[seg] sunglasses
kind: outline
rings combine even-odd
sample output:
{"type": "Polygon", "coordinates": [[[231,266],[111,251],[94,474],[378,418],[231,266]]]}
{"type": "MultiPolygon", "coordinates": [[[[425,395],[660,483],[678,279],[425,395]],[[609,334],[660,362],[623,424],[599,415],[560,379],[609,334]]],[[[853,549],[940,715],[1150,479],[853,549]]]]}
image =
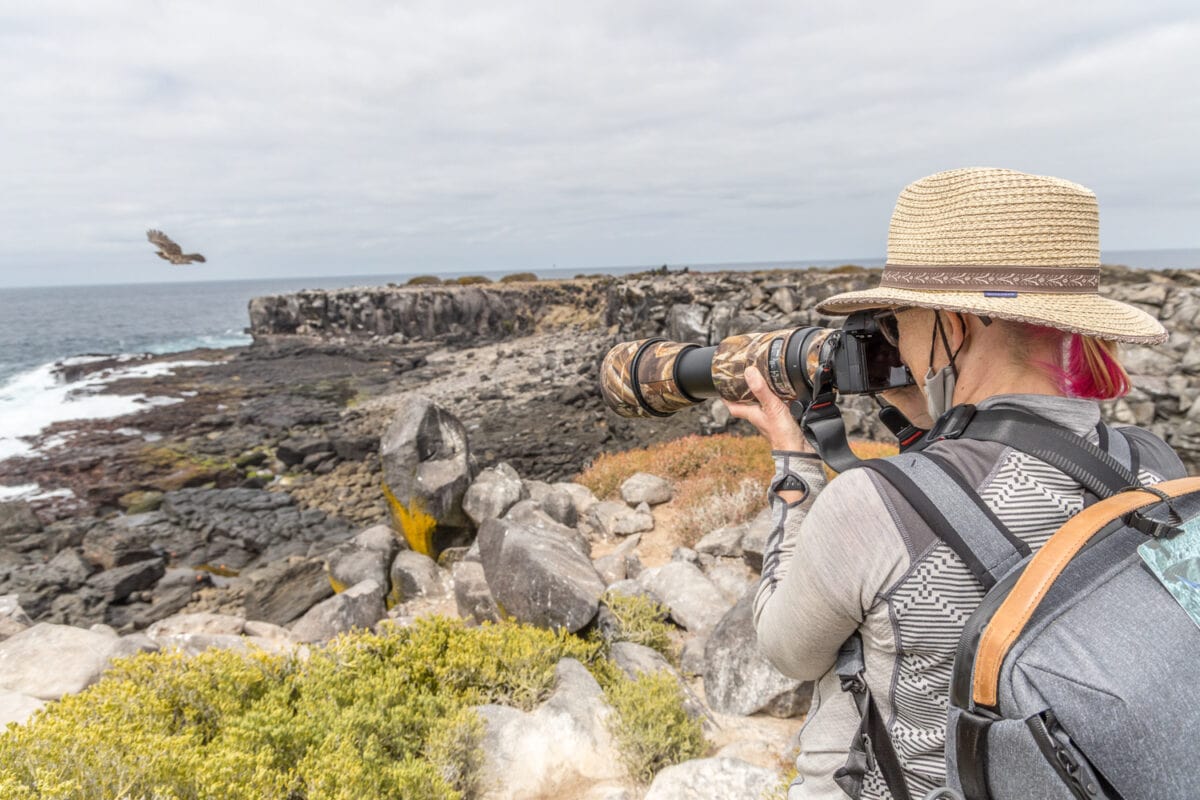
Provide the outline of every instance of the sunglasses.
{"type": "Polygon", "coordinates": [[[894,347],[899,348],[899,330],[896,315],[901,312],[908,310],[913,307],[904,306],[891,309],[882,310],[872,315],[880,332],[888,343],[894,347]]]}

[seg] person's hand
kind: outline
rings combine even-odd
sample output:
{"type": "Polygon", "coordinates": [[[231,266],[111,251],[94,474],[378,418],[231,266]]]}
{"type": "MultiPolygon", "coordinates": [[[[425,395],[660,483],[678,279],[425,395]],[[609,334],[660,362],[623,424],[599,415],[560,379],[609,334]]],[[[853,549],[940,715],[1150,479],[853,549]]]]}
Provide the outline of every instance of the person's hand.
{"type": "Polygon", "coordinates": [[[881,396],[886,402],[900,410],[909,420],[916,427],[926,430],[931,429],[933,422],[928,413],[925,395],[916,384],[883,392],[881,396]]]}
{"type": "Polygon", "coordinates": [[[732,416],[748,421],[767,439],[773,450],[807,452],[815,452],[805,438],[786,404],[769,389],[765,380],[756,367],[749,367],[745,374],[746,382],[758,403],[734,403],[725,401],[732,416]]]}

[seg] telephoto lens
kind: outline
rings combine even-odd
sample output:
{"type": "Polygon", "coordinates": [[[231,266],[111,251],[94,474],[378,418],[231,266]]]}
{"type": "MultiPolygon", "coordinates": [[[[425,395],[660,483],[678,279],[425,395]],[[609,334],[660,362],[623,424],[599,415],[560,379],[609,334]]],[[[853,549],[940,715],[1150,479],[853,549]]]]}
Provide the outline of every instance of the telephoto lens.
{"type": "Polygon", "coordinates": [[[752,402],[753,396],[745,380],[745,372],[751,366],[757,367],[775,393],[786,402],[794,400],[808,401],[816,369],[826,355],[824,346],[837,331],[817,326],[729,336],[715,346],[702,347],[696,344],[672,342],[661,339],[647,339],[622,343],[611,349],[604,359],[601,371],[601,388],[606,404],[619,415],[629,417],[663,417],[709,398],[718,396],[731,402],[752,402]]]}
{"type": "Polygon", "coordinates": [[[868,311],[851,314],[841,328],[806,327],[733,335],[710,347],[655,338],[621,343],[607,353],[601,369],[601,390],[608,407],[625,417],[663,417],[714,396],[732,402],[751,402],[755,399],[744,378],[748,368],[754,365],[765,378],[770,390],[786,402],[809,403],[817,371],[826,363],[830,368],[831,387],[841,394],[871,394],[913,384],[913,380],[897,349],[885,336],[874,313],[868,311]]]}

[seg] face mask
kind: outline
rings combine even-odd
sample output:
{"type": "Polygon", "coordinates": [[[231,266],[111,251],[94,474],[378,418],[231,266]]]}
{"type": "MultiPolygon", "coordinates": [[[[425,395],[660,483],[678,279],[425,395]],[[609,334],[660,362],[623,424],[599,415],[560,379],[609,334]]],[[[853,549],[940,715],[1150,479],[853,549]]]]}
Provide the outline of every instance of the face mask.
{"type": "Polygon", "coordinates": [[[940,319],[940,312],[935,310],[935,330],[931,343],[929,362],[930,366],[924,379],[927,408],[931,420],[935,422],[952,407],[957,375],[954,361],[965,342],[951,355],[949,342],[940,319]],[[950,362],[943,368],[935,373],[932,367],[937,338],[939,334],[950,362]]]}

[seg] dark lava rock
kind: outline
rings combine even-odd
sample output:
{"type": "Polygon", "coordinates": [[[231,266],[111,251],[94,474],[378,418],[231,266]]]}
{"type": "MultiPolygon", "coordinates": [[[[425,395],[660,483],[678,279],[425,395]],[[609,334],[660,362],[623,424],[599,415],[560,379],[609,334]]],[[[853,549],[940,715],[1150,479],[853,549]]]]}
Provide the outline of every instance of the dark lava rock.
{"type": "MultiPolygon", "coordinates": [[[[422,396],[407,396],[394,413],[392,421],[379,443],[385,485],[417,527],[422,527],[418,517],[425,516],[437,523],[431,550],[434,554],[444,547],[467,543],[473,526],[461,505],[475,472],[465,429],[454,415],[422,396]]],[[[408,540],[420,539],[423,531],[404,531],[408,540]]]]}
{"type": "Polygon", "coordinates": [[[225,564],[235,570],[254,562],[263,563],[306,550],[309,544],[320,543],[330,550],[353,535],[353,530],[346,524],[315,509],[301,509],[289,494],[244,488],[226,489],[193,489],[167,493],[162,511],[177,525],[198,535],[203,546],[189,557],[188,565],[225,564]]]}
{"type": "Polygon", "coordinates": [[[491,592],[499,606],[518,620],[548,628],[562,628],[573,633],[588,624],[596,615],[600,598],[606,587],[590,560],[568,539],[551,530],[537,528],[510,520],[492,520],[484,521],[478,535],[482,564],[491,592]]]}
{"type": "Polygon", "coordinates": [[[164,559],[154,558],[143,561],[102,571],[90,577],[87,582],[108,602],[119,602],[135,592],[150,588],[164,575],[165,570],[164,559]]]}
{"type": "Polygon", "coordinates": [[[247,619],[267,621],[279,625],[285,625],[300,617],[316,604],[334,593],[320,559],[290,558],[284,561],[273,563],[245,575],[245,592],[244,607],[247,619]]]}
{"type": "Polygon", "coordinates": [[[316,425],[330,423],[337,419],[339,409],[334,403],[301,396],[284,394],[273,394],[252,400],[243,405],[239,412],[239,423],[260,425],[268,429],[285,430],[301,425],[316,425]]]}

